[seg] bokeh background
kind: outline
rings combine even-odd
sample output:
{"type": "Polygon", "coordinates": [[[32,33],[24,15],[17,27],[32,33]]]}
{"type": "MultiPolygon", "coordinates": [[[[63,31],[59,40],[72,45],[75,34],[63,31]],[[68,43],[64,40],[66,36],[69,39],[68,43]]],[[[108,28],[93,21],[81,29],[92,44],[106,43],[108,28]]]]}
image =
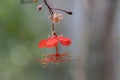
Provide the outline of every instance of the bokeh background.
{"type": "MultiPolygon", "coordinates": [[[[64,18],[59,26],[56,25],[56,29],[58,34],[62,34],[72,39],[72,44],[70,47],[66,47],[60,46],[59,48],[60,52],[69,52],[72,56],[73,59],[81,58],[82,59],[74,62],[65,63],[58,65],[53,64],[49,65],[45,68],[40,63],[35,60],[36,58],[40,58],[42,54],[46,54],[55,53],[54,49],[39,49],[37,45],[40,40],[45,38],[51,34],[51,26],[50,21],[48,18],[48,12],[44,4],[41,12],[36,10],[37,5],[42,4],[42,0],[37,3],[23,3],[19,0],[0,0],[0,80],[120,80],[120,30],[119,32],[120,26],[120,0],[49,0],[52,5],[56,7],[72,11],[74,13],[71,16],[64,13],[64,18]]],[[[25,1],[31,1],[29,0],[22,0],[25,1]]]]}

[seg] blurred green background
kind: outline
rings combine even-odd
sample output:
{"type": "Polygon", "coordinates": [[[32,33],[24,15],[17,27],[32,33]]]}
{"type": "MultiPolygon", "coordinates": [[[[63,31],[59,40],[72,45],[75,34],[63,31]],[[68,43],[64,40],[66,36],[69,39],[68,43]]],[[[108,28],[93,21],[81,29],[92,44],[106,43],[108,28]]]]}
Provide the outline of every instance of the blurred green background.
{"type": "Polygon", "coordinates": [[[43,70],[43,69],[40,63],[35,60],[35,58],[40,58],[41,56],[41,54],[47,53],[53,50],[43,49],[38,49],[38,46],[37,46],[40,39],[46,38],[49,33],[50,33],[49,20],[46,18],[44,10],[40,12],[36,10],[36,6],[39,5],[34,3],[26,4],[22,4],[21,5],[20,0],[0,0],[0,80],[44,80],[44,73],[47,71],[43,70]]]}

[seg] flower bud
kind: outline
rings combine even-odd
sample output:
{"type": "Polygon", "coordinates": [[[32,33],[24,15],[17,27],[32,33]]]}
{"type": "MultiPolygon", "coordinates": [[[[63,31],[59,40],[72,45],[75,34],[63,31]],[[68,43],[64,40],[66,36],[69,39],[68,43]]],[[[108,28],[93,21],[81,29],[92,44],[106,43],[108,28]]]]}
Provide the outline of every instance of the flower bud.
{"type": "Polygon", "coordinates": [[[67,14],[72,15],[74,13],[70,12],[66,12],[67,14]]]}
{"type": "Polygon", "coordinates": [[[42,5],[38,5],[37,8],[38,12],[39,11],[42,9],[42,5]]]}

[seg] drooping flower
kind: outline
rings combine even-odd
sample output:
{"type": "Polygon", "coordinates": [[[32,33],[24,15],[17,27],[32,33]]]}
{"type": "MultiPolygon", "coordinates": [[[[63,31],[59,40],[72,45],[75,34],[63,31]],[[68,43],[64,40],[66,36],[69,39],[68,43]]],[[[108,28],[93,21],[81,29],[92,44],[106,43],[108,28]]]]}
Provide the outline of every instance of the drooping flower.
{"type": "Polygon", "coordinates": [[[61,36],[63,35],[57,36],[53,36],[55,35],[52,36],[47,39],[41,40],[38,45],[39,48],[52,48],[58,45],[59,41],[62,45],[66,46],[69,46],[71,44],[71,40],[69,38],[65,37],[61,36]]]}
{"type": "Polygon", "coordinates": [[[52,23],[58,23],[58,25],[63,18],[63,14],[55,13],[54,12],[53,16],[50,15],[49,17],[52,21],[52,23]]]}

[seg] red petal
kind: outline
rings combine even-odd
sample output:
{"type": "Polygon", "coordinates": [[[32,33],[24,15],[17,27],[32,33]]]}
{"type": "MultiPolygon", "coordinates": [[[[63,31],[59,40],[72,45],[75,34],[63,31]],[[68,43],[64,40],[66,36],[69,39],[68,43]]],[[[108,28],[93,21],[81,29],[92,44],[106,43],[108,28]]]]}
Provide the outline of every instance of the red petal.
{"type": "Polygon", "coordinates": [[[70,39],[65,37],[59,36],[58,38],[62,45],[67,46],[69,46],[71,44],[71,40],[70,39]]]}
{"type": "Polygon", "coordinates": [[[41,40],[38,45],[39,48],[43,48],[46,47],[46,41],[48,40],[41,40]]]}
{"type": "Polygon", "coordinates": [[[57,46],[58,44],[58,40],[55,38],[51,38],[47,40],[49,41],[46,42],[46,46],[47,48],[51,48],[57,46]]]}

